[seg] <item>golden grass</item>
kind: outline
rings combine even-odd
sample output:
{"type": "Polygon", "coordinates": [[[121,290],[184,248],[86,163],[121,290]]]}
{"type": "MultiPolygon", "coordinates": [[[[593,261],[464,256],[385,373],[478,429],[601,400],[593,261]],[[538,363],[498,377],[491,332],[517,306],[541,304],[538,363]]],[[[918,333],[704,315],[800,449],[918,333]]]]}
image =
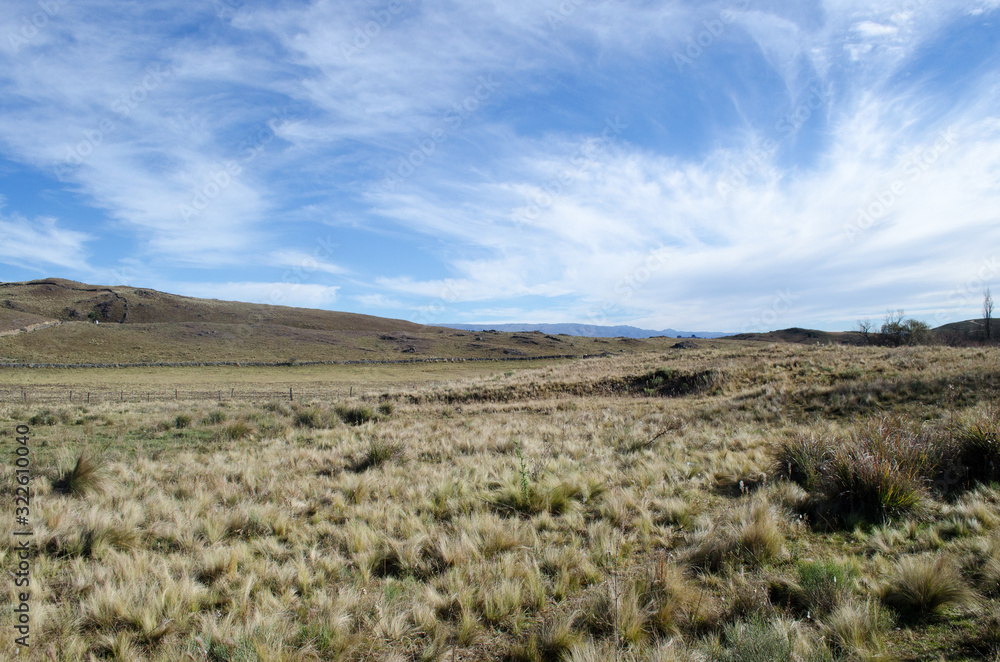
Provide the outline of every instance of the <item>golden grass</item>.
{"type": "MultiPolygon", "coordinates": [[[[41,659],[260,660],[671,660],[826,659],[841,655],[934,658],[969,637],[982,642],[988,633],[968,613],[1000,598],[1000,494],[985,484],[946,495],[928,489],[921,511],[854,528],[816,520],[815,502],[828,496],[820,486],[799,486],[774,472],[778,446],[802,438],[847,441],[863,434],[879,406],[922,426],[929,443],[947,439],[952,418],[973,420],[992,400],[996,354],[977,350],[744,346],[605,358],[430,383],[419,376],[389,388],[389,370],[353,393],[298,402],[157,401],[102,405],[9,403],[0,406],[0,430],[41,415],[33,428],[35,561],[32,578],[34,643],[41,659]],[[944,558],[948,565],[920,574],[966,589],[919,602],[939,620],[903,619],[901,632],[886,628],[882,601],[905,610],[894,596],[917,584],[906,563],[944,558]],[[603,389],[664,368],[663,374],[717,374],[711,390],[669,395],[603,389]],[[104,459],[99,492],[62,489],[67,457],[97,457],[104,459]],[[369,408],[372,419],[348,424],[337,408],[369,408]],[[296,425],[303,411],[314,412],[322,425],[296,425]]],[[[12,522],[0,519],[0,558],[10,561],[12,522]]],[[[4,464],[0,494],[13,500],[13,475],[4,464]]],[[[0,586],[0,599],[11,600],[11,582],[0,586]]]]}

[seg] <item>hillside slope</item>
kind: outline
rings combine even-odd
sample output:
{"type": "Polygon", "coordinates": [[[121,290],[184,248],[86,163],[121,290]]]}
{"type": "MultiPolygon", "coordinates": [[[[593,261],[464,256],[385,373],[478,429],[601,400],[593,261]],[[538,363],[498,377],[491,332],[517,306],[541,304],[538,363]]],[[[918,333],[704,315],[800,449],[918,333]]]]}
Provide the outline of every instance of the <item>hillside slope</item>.
{"type": "Polygon", "coordinates": [[[277,362],[359,360],[399,360],[434,357],[459,358],[513,358],[569,354],[576,355],[668,347],[667,339],[646,341],[559,337],[537,333],[476,333],[416,324],[408,321],[341,312],[191,298],[143,288],[99,286],[52,278],[20,283],[0,283],[0,362],[95,363],[250,361],[277,362]]]}

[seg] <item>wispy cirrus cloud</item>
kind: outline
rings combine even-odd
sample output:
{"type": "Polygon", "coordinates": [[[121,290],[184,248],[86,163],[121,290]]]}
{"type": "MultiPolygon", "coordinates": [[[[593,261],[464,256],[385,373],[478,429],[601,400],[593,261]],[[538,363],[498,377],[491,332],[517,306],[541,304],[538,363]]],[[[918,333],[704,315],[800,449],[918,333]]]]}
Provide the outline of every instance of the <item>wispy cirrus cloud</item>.
{"type": "MultiPolygon", "coordinates": [[[[827,0],[807,3],[722,1],[455,4],[449,1],[347,4],[324,0],[293,3],[208,3],[194,7],[167,0],[125,6],[105,0],[63,1],[36,38],[16,48],[0,44],[0,153],[21,177],[41,181],[13,200],[1,227],[23,244],[38,240],[59,248],[25,253],[30,273],[59,268],[79,276],[130,271],[131,282],[159,282],[188,292],[265,301],[273,291],[300,305],[356,305],[363,311],[419,316],[523,315],[536,320],[628,322],[660,327],[737,329],[774,312],[776,293],[794,292],[794,306],[781,304],[782,322],[836,327],[891,306],[936,313],[949,307],[945,294],[996,238],[998,75],[995,0],[950,5],[912,0],[827,0]],[[420,161],[412,173],[386,186],[401,160],[420,161]],[[952,131],[953,143],[929,158],[942,133],[952,131]],[[90,254],[86,247],[110,242],[120,249],[90,254]],[[607,135],[608,121],[624,127],[607,135]]],[[[0,38],[20,25],[23,11],[9,5],[0,10],[0,38]]]]}

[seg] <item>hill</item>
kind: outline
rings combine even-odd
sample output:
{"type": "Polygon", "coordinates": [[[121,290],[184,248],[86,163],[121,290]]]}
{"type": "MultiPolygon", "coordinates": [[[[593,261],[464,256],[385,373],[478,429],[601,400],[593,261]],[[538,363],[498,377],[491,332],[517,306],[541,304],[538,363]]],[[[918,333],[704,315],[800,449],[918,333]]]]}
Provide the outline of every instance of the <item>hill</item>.
{"type": "Polygon", "coordinates": [[[486,324],[443,324],[444,327],[474,331],[494,330],[509,332],[517,332],[536,331],[555,335],[559,334],[574,336],[608,338],[627,338],[642,339],[655,337],[688,338],[693,336],[699,338],[710,339],[733,335],[720,332],[700,332],[678,331],[673,329],[657,330],[649,330],[627,325],[611,326],[592,325],[572,323],[550,324],[509,323],[492,325],[486,324]]]}
{"type": "Polygon", "coordinates": [[[762,333],[747,333],[728,336],[726,340],[735,340],[794,343],[801,344],[829,344],[860,345],[864,344],[863,339],[858,334],[851,332],[831,332],[794,327],[762,333]]]}
{"type": "Polygon", "coordinates": [[[51,278],[26,282],[0,283],[0,363],[96,363],[258,361],[265,362],[391,360],[430,358],[527,358],[535,356],[594,354],[670,347],[671,342],[562,337],[538,333],[477,333],[352,313],[193,298],[138,287],[90,285],[62,279],[51,278]]]}

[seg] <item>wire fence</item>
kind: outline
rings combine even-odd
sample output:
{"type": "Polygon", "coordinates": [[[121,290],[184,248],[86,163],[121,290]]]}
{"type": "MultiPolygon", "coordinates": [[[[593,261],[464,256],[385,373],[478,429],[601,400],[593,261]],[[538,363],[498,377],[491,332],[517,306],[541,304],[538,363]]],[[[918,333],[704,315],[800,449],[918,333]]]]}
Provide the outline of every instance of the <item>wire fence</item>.
{"type": "MultiPolygon", "coordinates": [[[[265,387],[258,384],[208,388],[176,386],[146,387],[82,387],[58,385],[16,385],[0,386],[0,404],[61,404],[94,405],[106,403],[130,403],[180,401],[230,401],[253,402],[288,401],[333,401],[345,398],[358,397],[369,399],[382,392],[348,386],[341,387],[309,386],[265,387]]],[[[604,356],[608,354],[591,355],[561,355],[484,358],[437,358],[379,361],[337,361],[299,362],[294,365],[383,365],[429,363],[503,362],[590,358],[604,356]]],[[[103,364],[0,364],[0,377],[6,368],[126,368],[239,366],[244,367],[273,367],[293,365],[289,363],[241,362],[203,362],[199,363],[131,363],[103,364]]]]}
{"type": "Polygon", "coordinates": [[[33,405],[37,404],[56,405],[60,404],[93,405],[108,403],[132,403],[182,401],[246,402],[299,401],[305,402],[322,401],[334,401],[352,397],[371,398],[373,391],[350,386],[342,388],[289,387],[285,388],[263,389],[259,387],[236,387],[204,389],[178,387],[133,389],[95,388],[88,389],[70,388],[63,386],[29,386],[31,387],[0,388],[0,403],[33,405]]]}

